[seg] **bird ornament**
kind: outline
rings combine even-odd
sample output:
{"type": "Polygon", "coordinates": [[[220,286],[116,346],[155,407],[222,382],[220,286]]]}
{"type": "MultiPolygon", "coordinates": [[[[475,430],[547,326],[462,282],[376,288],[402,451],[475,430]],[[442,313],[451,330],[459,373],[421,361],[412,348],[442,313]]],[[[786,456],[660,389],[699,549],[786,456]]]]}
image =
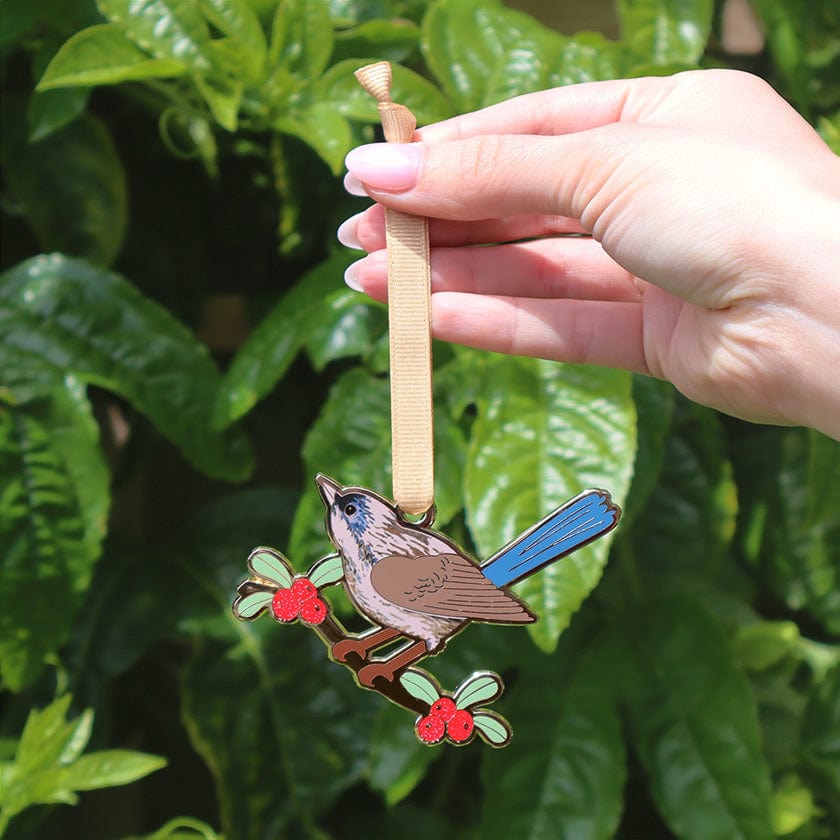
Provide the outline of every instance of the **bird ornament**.
{"type": "MultiPolygon", "coordinates": [[[[493,747],[505,746],[511,739],[511,727],[501,715],[487,708],[505,690],[500,676],[487,670],[473,673],[450,692],[417,663],[444,650],[450,640],[472,622],[523,626],[538,618],[510,587],[612,530],[621,512],[605,490],[589,489],[559,507],[481,564],[443,534],[433,529],[434,505],[430,314],[430,270],[427,220],[385,209],[388,259],[393,502],[362,486],[345,486],[321,473],[315,479],[325,510],[326,532],[336,552],[319,559],[305,574],[296,573],[284,555],[269,547],[254,548],[247,561],[250,577],[239,585],[233,611],[237,618],[250,622],[267,613],[279,623],[301,623],[311,628],[326,646],[331,659],[351,670],[358,684],[417,714],[414,732],[424,744],[466,744],[476,736],[493,747]],[[362,633],[350,633],[335,615],[322,590],[341,583],[354,608],[371,626],[362,633]]],[[[356,70],[356,77],[368,93],[376,99],[387,142],[412,142],[416,122],[409,109],[390,100],[391,68],[385,61],[356,70]]]]}
{"type": "Polygon", "coordinates": [[[249,579],[240,584],[232,610],[238,619],[251,621],[266,613],[282,624],[300,621],[313,629],[327,646],[331,659],[351,670],[359,684],[418,714],[414,730],[422,743],[468,743],[476,733],[491,746],[504,746],[511,738],[508,721],[483,707],[500,696],[504,688],[501,678],[491,672],[475,672],[452,693],[446,693],[429,673],[417,667],[419,661],[442,652],[450,640],[471,622],[518,625],[534,622],[538,618],[510,587],[614,529],[621,512],[605,490],[589,489],[559,507],[481,564],[443,534],[430,528],[429,516],[417,523],[406,518],[395,504],[363,486],[344,486],[321,473],[315,479],[325,510],[326,531],[336,551],[318,560],[305,575],[295,574],[287,559],[273,548],[259,547],[248,558],[249,579]],[[322,589],[341,583],[354,607],[372,626],[359,634],[348,632],[331,611],[322,589]]]}

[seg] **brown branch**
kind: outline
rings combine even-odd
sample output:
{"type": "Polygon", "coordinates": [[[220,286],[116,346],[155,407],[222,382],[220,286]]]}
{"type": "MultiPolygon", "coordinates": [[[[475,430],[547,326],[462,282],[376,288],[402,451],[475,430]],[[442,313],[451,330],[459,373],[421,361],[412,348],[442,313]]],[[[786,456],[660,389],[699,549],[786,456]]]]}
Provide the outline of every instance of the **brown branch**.
{"type": "Polygon", "coordinates": [[[428,712],[428,704],[414,697],[407,692],[399,680],[399,676],[406,668],[395,672],[392,682],[383,677],[375,679],[373,686],[363,685],[358,678],[359,671],[371,661],[355,654],[350,654],[345,662],[337,662],[330,654],[333,645],[344,640],[361,638],[356,634],[351,634],[329,613],[320,625],[309,625],[325,645],[331,661],[344,666],[353,673],[354,679],[359,687],[379,694],[397,705],[423,716],[428,712]]]}

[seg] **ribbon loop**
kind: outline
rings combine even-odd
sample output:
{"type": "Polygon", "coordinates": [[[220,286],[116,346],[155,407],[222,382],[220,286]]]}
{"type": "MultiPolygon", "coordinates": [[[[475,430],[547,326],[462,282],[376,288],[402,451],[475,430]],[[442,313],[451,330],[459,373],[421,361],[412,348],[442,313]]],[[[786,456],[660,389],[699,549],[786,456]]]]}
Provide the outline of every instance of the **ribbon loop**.
{"type": "MultiPolygon", "coordinates": [[[[393,499],[400,510],[412,516],[424,516],[434,508],[434,476],[430,272],[428,219],[385,208],[388,264],[388,290],[391,392],[392,469],[393,499]]],[[[362,87],[376,99],[387,142],[411,142],[417,121],[408,109],[390,100],[391,70],[389,62],[380,62],[358,69],[355,74],[362,87]]]]}

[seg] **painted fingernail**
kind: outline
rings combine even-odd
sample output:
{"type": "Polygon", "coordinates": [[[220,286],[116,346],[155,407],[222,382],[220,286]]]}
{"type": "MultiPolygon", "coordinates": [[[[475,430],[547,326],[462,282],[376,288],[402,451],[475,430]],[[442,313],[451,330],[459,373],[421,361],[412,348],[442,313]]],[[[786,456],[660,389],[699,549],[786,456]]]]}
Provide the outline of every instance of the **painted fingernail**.
{"type": "Polygon", "coordinates": [[[344,189],[351,195],[361,197],[367,197],[367,193],[359,179],[353,175],[348,173],[344,178],[344,189]]]}
{"type": "Polygon", "coordinates": [[[361,213],[350,217],[341,224],[338,229],[336,235],[339,242],[346,247],[353,249],[361,250],[362,247],[357,237],[357,229],[361,213]]]}
{"type": "Polygon", "coordinates": [[[346,270],[344,276],[344,280],[347,286],[353,290],[358,292],[362,292],[364,291],[359,280],[359,271],[358,267],[362,260],[358,260],[350,265],[346,270]]]}
{"type": "Polygon", "coordinates": [[[349,152],[345,159],[345,164],[350,174],[370,188],[391,192],[401,192],[411,189],[417,182],[423,155],[423,146],[418,144],[378,143],[361,146],[349,152]]]}

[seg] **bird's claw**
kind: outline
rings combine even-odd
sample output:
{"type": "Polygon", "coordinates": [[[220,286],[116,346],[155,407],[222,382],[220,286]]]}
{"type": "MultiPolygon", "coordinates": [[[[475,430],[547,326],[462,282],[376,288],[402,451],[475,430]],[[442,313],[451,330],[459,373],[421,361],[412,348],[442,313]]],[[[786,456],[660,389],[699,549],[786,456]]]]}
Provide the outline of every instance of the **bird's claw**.
{"type": "Polygon", "coordinates": [[[346,662],[349,657],[356,657],[364,661],[367,657],[368,649],[363,639],[345,638],[333,644],[330,651],[332,658],[338,662],[346,662]]]}
{"type": "Polygon", "coordinates": [[[376,680],[383,677],[389,682],[393,682],[395,675],[395,669],[388,661],[383,662],[376,662],[363,666],[357,673],[359,682],[364,686],[372,689],[376,680]]]}

